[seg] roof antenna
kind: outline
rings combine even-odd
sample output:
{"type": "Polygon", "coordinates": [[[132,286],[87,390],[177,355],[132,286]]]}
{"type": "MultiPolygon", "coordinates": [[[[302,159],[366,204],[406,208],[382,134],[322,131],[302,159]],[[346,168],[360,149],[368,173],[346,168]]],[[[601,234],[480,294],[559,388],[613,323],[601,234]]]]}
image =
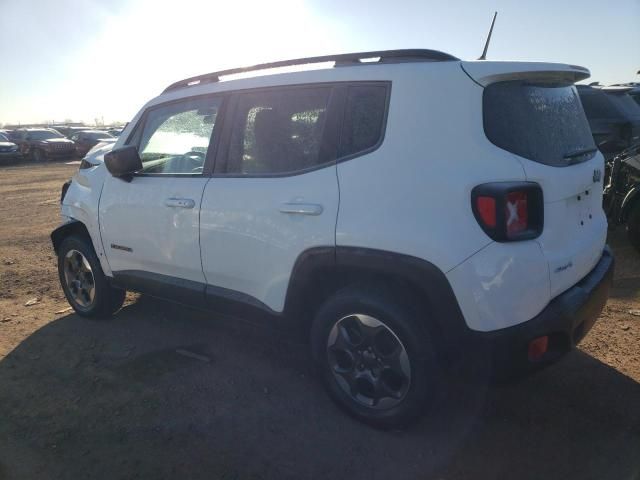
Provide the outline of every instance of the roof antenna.
{"type": "Polygon", "coordinates": [[[480,60],[486,60],[486,56],[489,45],[491,39],[492,33],[497,15],[497,10],[494,14],[490,29],[487,38],[482,55],[477,59],[480,60]]]}

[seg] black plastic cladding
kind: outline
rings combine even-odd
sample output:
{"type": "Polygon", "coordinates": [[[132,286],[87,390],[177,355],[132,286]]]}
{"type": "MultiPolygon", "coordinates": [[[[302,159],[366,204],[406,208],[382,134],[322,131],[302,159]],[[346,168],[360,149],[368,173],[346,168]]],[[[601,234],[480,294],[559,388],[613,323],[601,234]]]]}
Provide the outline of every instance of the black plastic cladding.
{"type": "Polygon", "coordinates": [[[335,62],[335,67],[343,66],[368,65],[395,63],[426,62],[451,61],[456,61],[460,59],[447,53],[426,49],[404,49],[400,50],[374,51],[310,57],[259,64],[247,67],[242,67],[219,71],[192,77],[175,82],[165,89],[163,93],[193,85],[218,82],[220,77],[223,76],[284,67],[329,62],[335,62]],[[379,60],[363,62],[363,59],[379,58],[379,60]]]}

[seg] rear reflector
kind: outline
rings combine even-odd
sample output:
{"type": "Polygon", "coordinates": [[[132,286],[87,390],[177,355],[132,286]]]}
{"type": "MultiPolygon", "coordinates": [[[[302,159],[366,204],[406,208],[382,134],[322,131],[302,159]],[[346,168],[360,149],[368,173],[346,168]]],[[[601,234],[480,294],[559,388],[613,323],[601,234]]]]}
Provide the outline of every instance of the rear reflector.
{"type": "Polygon", "coordinates": [[[507,233],[508,237],[512,238],[526,230],[528,226],[527,192],[523,191],[512,191],[507,194],[507,199],[505,209],[505,213],[507,233]]]}
{"type": "Polygon", "coordinates": [[[541,359],[548,350],[549,336],[542,336],[544,337],[539,337],[533,340],[529,343],[528,352],[528,356],[530,361],[537,361],[541,359]]]}

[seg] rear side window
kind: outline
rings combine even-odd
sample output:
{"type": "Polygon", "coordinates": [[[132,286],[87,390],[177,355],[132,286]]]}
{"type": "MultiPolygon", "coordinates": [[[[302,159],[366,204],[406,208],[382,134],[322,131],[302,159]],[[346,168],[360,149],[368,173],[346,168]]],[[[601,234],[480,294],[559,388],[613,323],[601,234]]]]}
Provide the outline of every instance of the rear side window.
{"type": "Polygon", "coordinates": [[[340,142],[339,157],[344,157],[366,151],[376,146],[381,139],[382,135],[386,111],[387,87],[381,85],[369,86],[350,86],[348,90],[344,120],[340,142]]]}
{"type": "Polygon", "coordinates": [[[586,151],[595,148],[591,132],[576,89],[573,85],[557,85],[533,84],[516,81],[493,83],[485,88],[483,96],[483,112],[485,133],[490,141],[498,147],[533,161],[552,166],[564,166],[591,158],[596,152],[591,152],[581,156],[575,156],[576,152],[586,151]]]}
{"type": "Polygon", "coordinates": [[[331,87],[319,88],[300,88],[239,94],[233,122],[228,162],[227,173],[250,175],[263,174],[281,174],[294,172],[311,168],[331,160],[329,151],[322,146],[326,127],[328,109],[331,87]]]}

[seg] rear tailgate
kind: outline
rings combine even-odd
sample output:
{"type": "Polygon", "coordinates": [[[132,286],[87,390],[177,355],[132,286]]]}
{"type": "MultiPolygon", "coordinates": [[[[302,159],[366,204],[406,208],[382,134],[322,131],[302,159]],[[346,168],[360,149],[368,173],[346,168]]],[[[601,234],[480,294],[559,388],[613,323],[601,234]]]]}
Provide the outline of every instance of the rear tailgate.
{"type": "Polygon", "coordinates": [[[595,147],[589,126],[573,83],[589,76],[588,70],[577,66],[543,63],[495,62],[463,62],[462,67],[471,78],[485,88],[483,95],[483,110],[485,134],[494,145],[513,154],[514,160],[520,162],[528,181],[537,182],[542,188],[544,200],[544,231],[537,239],[548,261],[552,298],[576,284],[594,267],[602,253],[606,239],[607,223],[602,207],[604,160],[595,147]]]}

